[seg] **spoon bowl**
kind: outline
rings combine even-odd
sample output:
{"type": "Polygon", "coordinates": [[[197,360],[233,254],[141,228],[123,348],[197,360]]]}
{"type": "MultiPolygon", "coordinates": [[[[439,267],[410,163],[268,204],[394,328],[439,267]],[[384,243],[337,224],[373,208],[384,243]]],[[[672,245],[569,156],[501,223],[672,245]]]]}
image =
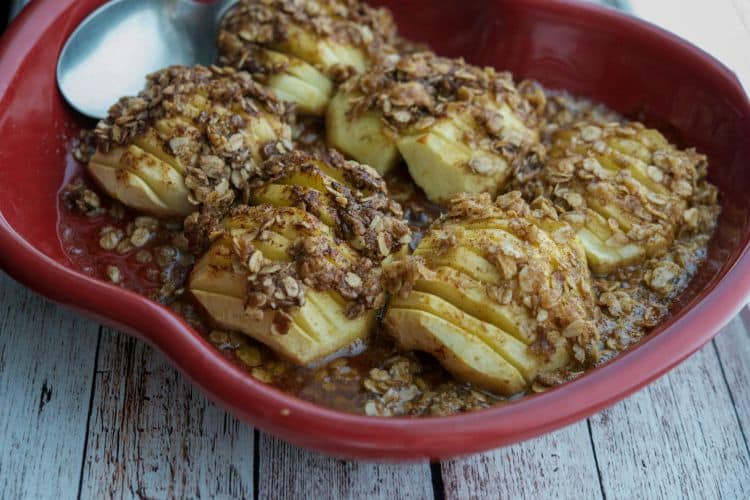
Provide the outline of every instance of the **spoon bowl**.
{"type": "Polygon", "coordinates": [[[57,80],[61,93],[70,105],[82,114],[95,118],[104,118],[110,106],[122,96],[136,94],[143,88],[145,75],[173,64],[189,65],[214,63],[217,54],[215,40],[222,17],[237,0],[220,0],[212,2],[189,0],[114,0],[103,5],[86,18],[68,39],[59,57],[57,68],[57,80]]]}

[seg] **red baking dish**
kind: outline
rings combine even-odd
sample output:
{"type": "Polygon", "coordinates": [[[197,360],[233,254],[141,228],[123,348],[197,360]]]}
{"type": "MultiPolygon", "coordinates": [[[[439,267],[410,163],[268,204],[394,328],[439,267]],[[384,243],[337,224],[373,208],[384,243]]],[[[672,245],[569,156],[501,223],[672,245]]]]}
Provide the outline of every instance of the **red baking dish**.
{"type": "Polygon", "coordinates": [[[627,116],[637,117],[666,131],[674,140],[699,147],[711,160],[710,179],[720,187],[723,213],[706,262],[668,320],[642,342],[607,364],[551,391],[481,412],[449,417],[416,419],[384,419],[344,414],[301,401],[257,381],[225,359],[182,320],[164,308],[136,294],[91,278],[75,269],[63,253],[56,229],[57,193],[63,184],[69,144],[83,122],[63,101],[55,86],[55,62],[66,37],[102,0],[34,0],[13,25],[0,43],[0,265],[14,278],[43,295],[155,345],[200,388],[235,415],[294,444],[340,456],[385,459],[441,458],[481,451],[527,439],[571,423],[615,403],[666,372],[701,347],[747,302],[750,285],[750,256],[747,251],[750,227],[750,104],[735,76],[714,59],[687,43],[652,26],[603,7],[563,0],[420,0],[388,2],[406,36],[428,43],[440,53],[513,71],[518,78],[534,78],[549,86],[600,100],[627,116]]]}

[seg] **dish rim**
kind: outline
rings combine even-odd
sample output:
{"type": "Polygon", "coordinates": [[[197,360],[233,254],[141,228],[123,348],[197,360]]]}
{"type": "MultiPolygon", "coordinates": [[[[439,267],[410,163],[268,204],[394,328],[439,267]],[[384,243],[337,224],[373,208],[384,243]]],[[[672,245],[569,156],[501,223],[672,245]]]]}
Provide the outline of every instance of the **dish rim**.
{"type": "MultiPolygon", "coordinates": [[[[157,347],[184,374],[206,394],[243,420],[299,445],[346,457],[404,459],[443,458],[477,452],[514,443],[564,426],[592,414],[623,399],[673,368],[706,343],[745,305],[750,294],[750,241],[727,258],[733,264],[704,296],[686,307],[670,324],[602,366],[589,371],[584,375],[545,393],[530,396],[485,410],[446,417],[409,418],[405,417],[378,418],[345,413],[307,402],[260,382],[229,361],[176,314],[138,294],[79,273],[48,256],[25,240],[6,220],[0,200],[0,267],[22,284],[52,300],[140,338],[157,347]]],[[[0,103],[4,102],[18,72],[32,49],[46,33],[48,26],[78,2],[77,11],[90,12],[105,0],[35,1],[25,8],[0,41],[0,103]]],[[[743,114],[750,117],[750,102],[735,75],[711,56],[678,37],[648,23],[605,7],[568,0],[517,0],[538,8],[570,16],[581,15],[594,16],[604,23],[614,23],[638,37],[651,39],[650,43],[665,44],[697,60],[744,97],[743,114]]]]}

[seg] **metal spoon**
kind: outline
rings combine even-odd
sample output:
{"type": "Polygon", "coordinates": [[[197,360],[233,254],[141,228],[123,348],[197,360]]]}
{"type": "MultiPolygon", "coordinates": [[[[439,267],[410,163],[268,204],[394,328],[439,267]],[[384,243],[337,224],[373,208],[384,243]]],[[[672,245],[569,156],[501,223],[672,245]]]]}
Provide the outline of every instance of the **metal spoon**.
{"type": "Polygon", "coordinates": [[[173,64],[212,64],[216,57],[216,38],[221,18],[237,0],[198,1],[194,0],[112,0],[96,10],[83,21],[68,39],[58,60],[57,80],[60,91],[71,106],[85,115],[96,118],[105,118],[109,107],[123,95],[135,95],[144,87],[144,79],[147,74],[173,64]]]}

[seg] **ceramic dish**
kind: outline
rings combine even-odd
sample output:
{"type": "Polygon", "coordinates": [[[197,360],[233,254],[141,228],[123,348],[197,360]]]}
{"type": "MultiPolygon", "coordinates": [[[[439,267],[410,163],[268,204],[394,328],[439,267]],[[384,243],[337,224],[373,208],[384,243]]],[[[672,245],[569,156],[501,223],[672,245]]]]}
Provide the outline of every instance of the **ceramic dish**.
{"type": "Polygon", "coordinates": [[[226,408],[249,423],[300,446],[348,457],[391,459],[439,458],[476,452],[520,441],[571,423],[615,403],[672,368],[707,342],[746,302],[750,288],[750,256],[746,250],[750,236],[750,177],[745,170],[750,161],[750,103],[732,72],[687,43],[645,23],[608,9],[581,3],[556,0],[475,1],[431,0],[388,2],[404,35],[427,43],[443,56],[470,55],[469,61],[512,71],[519,78],[534,78],[549,87],[596,99],[629,117],[638,118],[671,134],[674,141],[695,146],[711,160],[710,179],[721,191],[722,216],[704,265],[674,308],[669,318],[638,344],[610,362],[548,392],[482,411],[449,417],[380,419],[341,413],[307,403],[257,381],[232,364],[175,314],[143,297],[76,271],[63,253],[56,228],[59,190],[64,185],[72,140],[84,123],[63,101],[56,88],[54,70],[61,46],[78,23],[104,0],[34,0],[8,31],[0,45],[0,263],[6,272],[38,293],[155,345],[200,388],[226,408]]]}

